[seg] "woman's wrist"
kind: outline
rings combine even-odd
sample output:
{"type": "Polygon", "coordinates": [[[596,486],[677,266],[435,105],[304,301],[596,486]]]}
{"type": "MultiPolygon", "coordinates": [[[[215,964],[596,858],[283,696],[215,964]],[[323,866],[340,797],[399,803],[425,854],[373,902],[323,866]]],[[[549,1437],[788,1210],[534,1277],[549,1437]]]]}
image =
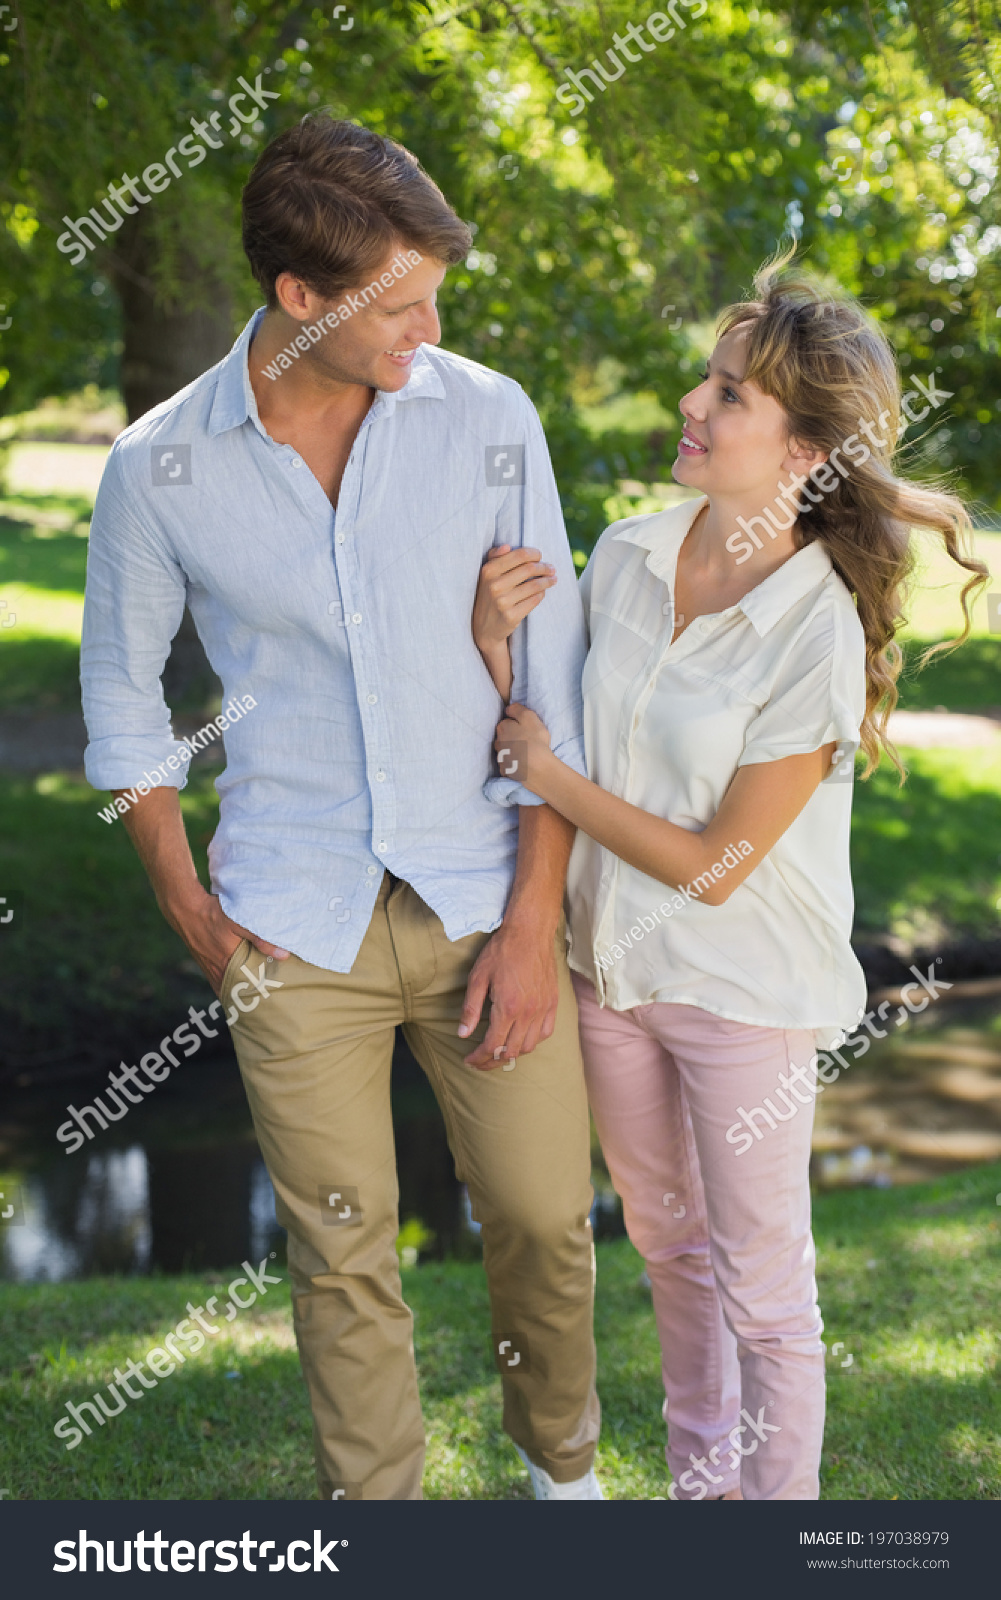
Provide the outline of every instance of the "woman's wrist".
{"type": "Polygon", "coordinates": [[[526,787],[543,799],[548,801],[553,788],[558,785],[559,770],[564,765],[548,746],[531,745],[528,754],[526,787]]]}

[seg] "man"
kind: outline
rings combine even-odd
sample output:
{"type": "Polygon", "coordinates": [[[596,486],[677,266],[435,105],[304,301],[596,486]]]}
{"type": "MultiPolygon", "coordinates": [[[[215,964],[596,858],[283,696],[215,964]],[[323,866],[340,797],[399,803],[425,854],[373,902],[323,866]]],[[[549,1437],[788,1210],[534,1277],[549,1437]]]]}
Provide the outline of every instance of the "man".
{"type": "Polygon", "coordinates": [[[437,346],[436,293],[447,267],[467,254],[472,237],[408,151],[363,129],[316,114],[278,137],[260,156],[244,193],[244,249],[267,299],[223,362],[120,435],[103,478],[92,527],[82,661],[90,781],[119,795],[145,771],[168,778],[122,812],[167,920],[189,947],[229,1013],[237,1056],[287,1236],[296,1334],[313,1410],[318,1481],[322,1498],[420,1499],[424,1444],[408,1309],[403,1303],[395,1250],[398,1193],[389,1099],[390,1058],[397,1023],[433,1085],[482,1235],[506,1428],[529,1469],[537,1498],[601,1499],[591,1465],[600,1417],[594,1386],[588,1123],[560,908],[572,831],[512,778],[492,776],[491,741],[501,705],[470,634],[478,569],[492,544],[537,545],[563,580],[516,637],[514,693],[544,716],[559,753],[579,769],[583,621],[549,459],[536,414],[517,384],[437,346]],[[159,678],[186,599],[215,672],[246,713],[227,733],[219,828],[210,847],[211,895],[198,881],[180,815],[185,760],[172,736],[159,678]]]}

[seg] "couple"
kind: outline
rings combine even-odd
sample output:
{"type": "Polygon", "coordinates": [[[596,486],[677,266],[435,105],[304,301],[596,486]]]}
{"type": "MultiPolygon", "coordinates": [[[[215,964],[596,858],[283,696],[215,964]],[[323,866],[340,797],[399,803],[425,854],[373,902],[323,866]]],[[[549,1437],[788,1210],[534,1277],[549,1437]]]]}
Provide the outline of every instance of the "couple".
{"type": "Polygon", "coordinates": [[[758,301],[730,310],[703,380],[682,402],[685,425],[673,476],[702,494],[672,511],[618,523],[601,537],[578,591],[542,427],[516,383],[437,347],[436,291],[472,236],[407,150],[362,128],[317,113],[281,135],[260,156],[244,192],[244,248],[266,299],[223,362],[124,431],[109,457],[92,524],[82,658],[90,782],[118,793],[177,752],[159,679],[186,602],[226,694],[258,703],[229,733],[208,894],[193,866],[178,799],[184,771],[131,806],[124,820],[164,912],[233,1016],[232,1036],[288,1244],[295,1332],[311,1399],[320,1497],[420,1499],[424,1442],[411,1335],[395,1254],[398,1193],[388,1089],[397,1024],[433,1085],[481,1233],[505,1423],[540,1499],[598,1499],[588,1097],[632,1238],[645,1258],[662,1345],[673,1497],[817,1498],[825,1374],[813,1270],[808,1173],[815,1053],[859,1020],[865,985],[849,946],[851,757],[859,743],[874,761],[900,658],[892,645],[911,520],[937,529],[961,564],[965,515],[956,501],[897,483],[879,457],[839,475],[824,464],[862,416],[898,418],[899,388],[889,348],[854,305],[765,278],[758,301]],[[754,1136],[737,1153],[725,1130],[746,1114],[754,1136]],[[260,1002],[229,1006],[253,980],[260,1002]],[[806,498],[781,497],[790,474],[806,498]]]}

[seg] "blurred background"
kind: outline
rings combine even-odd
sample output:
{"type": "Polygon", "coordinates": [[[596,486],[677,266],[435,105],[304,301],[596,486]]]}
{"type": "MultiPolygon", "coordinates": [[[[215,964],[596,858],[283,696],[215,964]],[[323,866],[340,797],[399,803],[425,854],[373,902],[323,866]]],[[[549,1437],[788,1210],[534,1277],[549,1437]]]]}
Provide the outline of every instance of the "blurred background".
{"type": "MultiPolygon", "coordinates": [[[[122,1060],[134,1062],[211,992],[184,948],[163,922],[122,827],[98,815],[107,800],[85,784],[77,662],[89,519],[103,463],[116,434],[221,358],[260,299],[240,250],[239,193],[257,154],[276,132],[315,107],[358,120],[407,144],[474,230],[474,247],[439,295],[444,345],[518,379],[541,412],[578,567],[607,521],[671,504],[679,402],[712,344],[715,313],[748,290],[754,270],[784,240],[797,240],[807,265],[861,296],[892,340],[905,382],[943,397],[904,435],[906,471],[953,480],[974,504],[978,554],[1001,574],[1001,206],[998,203],[1000,9],[995,0],[826,6],[811,1],[776,9],[672,0],[673,33],[586,102],[565,88],[630,22],[641,23],[623,4],[588,0],[319,7],[177,0],[19,0],[0,9],[0,1289],[18,1331],[10,1402],[42,1417],[27,1482],[53,1497],[103,1491],[54,1477],[45,1406],[101,1365],[102,1332],[123,1340],[159,1314],[158,1287],[173,1275],[213,1274],[252,1254],[283,1257],[268,1184],[225,1033],[212,1042],[122,1122],[69,1158],[54,1138],[122,1060]],[[210,148],[76,264],[56,247],[69,224],[100,205],[110,184],[140,174],[192,130],[210,148]],[[241,78],[273,95],[254,121],[238,121],[227,108],[241,78]]],[[[900,1470],[903,1494],[997,1496],[1001,1485],[1001,1417],[984,1411],[999,1347],[994,1303],[1001,1212],[1001,575],[975,610],[973,636],[918,674],[917,659],[929,643],[954,637],[962,622],[954,573],[929,544],[903,638],[907,663],[893,729],[909,778],[902,788],[888,763],[854,790],[855,943],[876,1005],[886,1002],[881,1039],[819,1101],[814,1159],[823,1290],[855,1335],[854,1378],[868,1341],[873,1391],[839,1412],[848,1443],[830,1450],[825,1494],[879,1494],[900,1470]],[[935,1470],[918,1427],[913,1455],[885,1453],[882,1406],[928,1404],[935,1470]],[[912,965],[953,985],[916,1017],[899,1010],[912,965]]],[[[455,1180],[439,1114],[419,1069],[399,1042],[393,1091],[401,1179],[401,1260],[409,1299],[427,1296],[427,1359],[441,1384],[441,1440],[426,1493],[485,1493],[504,1468],[471,1422],[470,1455],[455,1447],[456,1416],[490,1417],[495,1381],[454,1353],[481,1298],[476,1226],[455,1180]]],[[[594,1227],[614,1286],[618,1368],[656,1396],[651,1310],[596,1142],[594,1227]]],[[[186,614],[164,678],[178,734],[193,731],[219,710],[219,690],[186,614]]],[[[194,763],[182,804],[203,877],[221,749],[210,746],[194,763]]],[[[661,1473],[631,1402],[622,1402],[619,1470],[623,1493],[661,1473]]],[[[262,1495],[309,1493],[277,1441],[248,1445],[262,1495]]],[[[139,1487],[109,1454],[100,1482],[113,1494],[157,1495],[156,1474],[139,1487]]],[[[295,1376],[289,1329],[270,1332],[295,1376]]]]}

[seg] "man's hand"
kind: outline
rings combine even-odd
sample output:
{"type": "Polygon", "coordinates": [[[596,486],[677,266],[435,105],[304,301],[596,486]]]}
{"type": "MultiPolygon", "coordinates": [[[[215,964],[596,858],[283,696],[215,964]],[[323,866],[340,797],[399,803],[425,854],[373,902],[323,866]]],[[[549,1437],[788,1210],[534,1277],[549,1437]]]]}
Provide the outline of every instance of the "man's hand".
{"type": "Polygon", "coordinates": [[[463,1060],[481,1070],[493,1070],[501,1064],[526,1055],[553,1033],[557,1011],[558,990],[554,938],[527,937],[524,930],[502,925],[484,947],[470,973],[459,1029],[459,1037],[467,1037],[478,1025],[486,999],[490,1000],[490,1018],[487,1033],[481,1045],[463,1060]]]}
{"type": "Polygon", "coordinates": [[[168,916],[168,920],[185,943],[206,976],[214,992],[219,995],[226,967],[241,942],[246,938],[262,955],[278,960],[288,959],[288,952],[269,943],[229,918],[222,909],[216,896],[203,891],[203,899],[168,916]]]}
{"type": "MultiPolygon", "coordinates": [[[[209,893],[199,880],[186,837],[176,788],[163,786],[132,802],[122,820],[145,868],[165,920],[184,941],[217,995],[229,961],[242,939],[247,939],[263,954],[282,961],[290,953],[266,942],[225,915],[216,896],[209,893]]],[[[122,791],[112,791],[116,798],[122,791]]]]}

